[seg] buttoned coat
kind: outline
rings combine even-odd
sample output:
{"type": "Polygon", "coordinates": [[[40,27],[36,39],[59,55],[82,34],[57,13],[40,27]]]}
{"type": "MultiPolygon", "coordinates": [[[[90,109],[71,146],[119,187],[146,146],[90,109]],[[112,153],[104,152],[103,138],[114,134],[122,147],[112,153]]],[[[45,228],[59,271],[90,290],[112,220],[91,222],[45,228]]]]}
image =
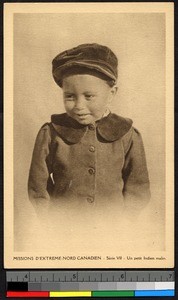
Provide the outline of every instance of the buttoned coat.
{"type": "Polygon", "coordinates": [[[148,201],[150,197],[150,193],[149,180],[145,155],[142,139],[140,134],[132,125],[132,121],[112,113],[98,121],[92,124],[86,125],[81,125],[65,113],[51,116],[51,122],[43,125],[37,136],[33,153],[29,175],[28,186],[29,198],[37,208],[41,207],[66,207],[67,209],[102,210],[113,209],[120,210],[121,207],[135,207],[140,210],[148,201]]]}

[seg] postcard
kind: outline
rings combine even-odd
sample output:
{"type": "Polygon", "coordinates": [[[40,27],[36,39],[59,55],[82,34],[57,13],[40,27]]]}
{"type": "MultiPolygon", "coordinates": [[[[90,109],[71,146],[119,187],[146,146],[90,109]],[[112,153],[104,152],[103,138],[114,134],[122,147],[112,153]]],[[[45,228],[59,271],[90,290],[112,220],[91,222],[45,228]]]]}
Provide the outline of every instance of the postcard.
{"type": "Polygon", "coordinates": [[[4,3],[4,264],[5,268],[153,268],[174,268],[174,39],[174,10],[173,3],[140,2],[136,3],[4,3]]]}

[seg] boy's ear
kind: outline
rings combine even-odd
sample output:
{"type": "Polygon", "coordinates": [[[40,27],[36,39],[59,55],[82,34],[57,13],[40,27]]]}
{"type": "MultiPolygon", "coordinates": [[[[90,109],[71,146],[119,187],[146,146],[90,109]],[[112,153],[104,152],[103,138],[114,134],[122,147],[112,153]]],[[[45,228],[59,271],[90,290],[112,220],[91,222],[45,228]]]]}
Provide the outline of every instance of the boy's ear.
{"type": "Polygon", "coordinates": [[[117,86],[113,86],[110,91],[110,95],[108,104],[112,104],[110,103],[114,100],[113,99],[117,92],[118,88],[117,86]]]}
{"type": "Polygon", "coordinates": [[[110,91],[111,92],[110,97],[110,101],[108,102],[112,102],[113,99],[117,92],[118,88],[116,85],[112,87],[110,91]]]}
{"type": "Polygon", "coordinates": [[[116,85],[112,87],[111,89],[111,93],[114,97],[116,95],[118,88],[116,85]]]}

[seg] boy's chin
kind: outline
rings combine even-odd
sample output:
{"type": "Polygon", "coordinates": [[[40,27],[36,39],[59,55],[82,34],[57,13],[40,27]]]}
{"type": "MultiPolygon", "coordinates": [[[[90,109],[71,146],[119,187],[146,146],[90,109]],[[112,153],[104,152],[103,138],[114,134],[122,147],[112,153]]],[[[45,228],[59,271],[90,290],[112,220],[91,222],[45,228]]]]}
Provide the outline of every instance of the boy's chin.
{"type": "Polygon", "coordinates": [[[87,125],[95,122],[96,121],[95,118],[90,115],[85,116],[81,116],[80,118],[80,116],[72,115],[71,117],[77,121],[79,123],[83,125],[87,125]]]}
{"type": "Polygon", "coordinates": [[[82,119],[83,120],[76,118],[75,120],[79,123],[83,125],[88,125],[95,122],[94,120],[90,120],[84,119],[86,120],[82,119]]]}

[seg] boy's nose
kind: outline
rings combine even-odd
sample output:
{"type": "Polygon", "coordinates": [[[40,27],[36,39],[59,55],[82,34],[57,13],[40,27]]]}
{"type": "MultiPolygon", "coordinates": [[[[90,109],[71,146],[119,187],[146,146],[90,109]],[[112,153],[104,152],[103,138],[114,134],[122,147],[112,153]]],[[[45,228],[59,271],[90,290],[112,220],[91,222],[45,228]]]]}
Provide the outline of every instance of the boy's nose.
{"type": "Polygon", "coordinates": [[[84,109],[85,105],[84,106],[84,101],[82,97],[81,97],[77,99],[75,104],[75,108],[79,110],[80,110],[84,109]]]}

